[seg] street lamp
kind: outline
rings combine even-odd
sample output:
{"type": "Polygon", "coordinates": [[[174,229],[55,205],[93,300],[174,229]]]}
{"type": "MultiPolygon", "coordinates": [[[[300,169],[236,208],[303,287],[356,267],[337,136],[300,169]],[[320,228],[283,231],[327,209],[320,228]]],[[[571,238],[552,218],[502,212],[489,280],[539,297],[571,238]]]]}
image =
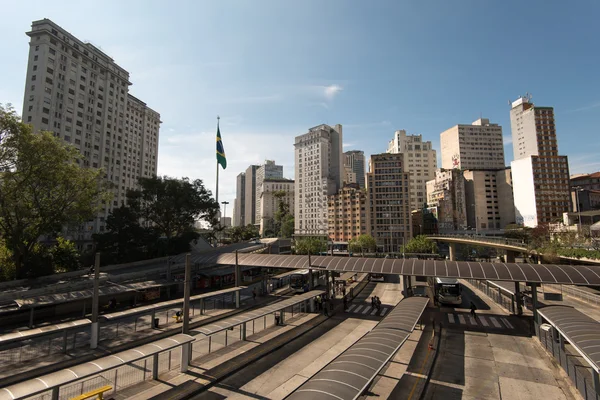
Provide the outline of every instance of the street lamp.
{"type": "Polygon", "coordinates": [[[581,205],[579,199],[579,192],[583,191],[582,187],[577,186],[572,188],[575,189],[578,217],[578,230],[580,235],[582,234],[582,230],[581,213],[581,205]]]}

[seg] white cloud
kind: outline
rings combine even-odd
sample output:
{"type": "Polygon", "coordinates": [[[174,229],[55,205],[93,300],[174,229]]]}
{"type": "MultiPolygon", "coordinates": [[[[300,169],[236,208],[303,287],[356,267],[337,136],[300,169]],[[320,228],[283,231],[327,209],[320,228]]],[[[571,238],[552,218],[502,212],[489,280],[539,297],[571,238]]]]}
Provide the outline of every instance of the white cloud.
{"type": "Polygon", "coordinates": [[[512,144],[512,135],[503,135],[503,145],[506,146],[512,144]]]}
{"type": "Polygon", "coordinates": [[[566,113],[570,113],[577,112],[585,111],[593,109],[598,108],[600,107],[600,102],[596,102],[589,105],[574,109],[570,110],[567,110],[566,113]]]}
{"type": "Polygon", "coordinates": [[[325,98],[329,101],[333,100],[335,96],[343,90],[344,89],[340,86],[336,84],[331,84],[333,85],[325,86],[323,88],[323,94],[325,98]]]}
{"type": "Polygon", "coordinates": [[[352,142],[353,143],[343,143],[343,148],[350,148],[356,146],[356,143],[352,142]]]}

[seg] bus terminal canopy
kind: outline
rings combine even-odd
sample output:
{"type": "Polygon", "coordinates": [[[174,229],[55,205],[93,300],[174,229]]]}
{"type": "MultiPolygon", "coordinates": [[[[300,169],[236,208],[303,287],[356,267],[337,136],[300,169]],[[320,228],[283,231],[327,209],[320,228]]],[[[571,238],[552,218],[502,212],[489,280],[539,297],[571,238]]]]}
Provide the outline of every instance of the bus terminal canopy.
{"type": "MultiPolygon", "coordinates": [[[[466,262],[406,259],[361,258],[357,257],[312,256],[309,264],[309,257],[304,255],[237,254],[238,265],[243,266],[301,269],[322,269],[331,271],[385,274],[391,274],[488,280],[556,284],[600,286],[600,266],[579,266],[544,264],[466,262]]],[[[236,264],[236,254],[228,253],[216,255],[199,255],[193,258],[193,262],[203,264],[232,265],[236,264]]]]}

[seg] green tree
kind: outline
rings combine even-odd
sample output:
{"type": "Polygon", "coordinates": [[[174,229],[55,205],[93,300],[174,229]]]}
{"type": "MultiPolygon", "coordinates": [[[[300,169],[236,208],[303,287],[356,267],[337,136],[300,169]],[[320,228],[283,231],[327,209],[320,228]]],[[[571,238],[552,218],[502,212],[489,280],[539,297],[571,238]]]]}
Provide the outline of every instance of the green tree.
{"type": "Polygon", "coordinates": [[[327,250],[327,245],[325,239],[320,237],[304,237],[306,238],[296,239],[294,245],[296,254],[318,254],[327,250]]]}
{"type": "Polygon", "coordinates": [[[415,253],[430,254],[428,253],[434,254],[438,252],[437,246],[436,242],[424,235],[419,235],[409,241],[404,247],[403,252],[406,253],[415,253]]]}
{"type": "Polygon", "coordinates": [[[36,264],[40,259],[34,251],[40,237],[45,236],[55,237],[67,225],[78,225],[94,217],[103,203],[111,199],[102,169],[82,168],[78,165],[83,158],[79,150],[47,132],[34,133],[29,125],[22,122],[12,108],[0,108],[0,235],[4,240],[13,257],[16,279],[39,275],[45,269],[36,264]]]}
{"type": "Polygon", "coordinates": [[[144,258],[144,250],[148,251],[153,246],[148,246],[149,243],[156,243],[159,237],[141,226],[139,213],[135,209],[125,206],[113,209],[106,221],[106,233],[92,235],[96,243],[97,251],[102,252],[102,260],[103,264],[131,262],[144,258]]]}
{"type": "Polygon", "coordinates": [[[376,241],[371,235],[366,234],[362,234],[357,237],[350,240],[348,244],[349,246],[349,250],[352,252],[358,253],[362,251],[370,252],[374,252],[377,246],[376,241]]]}
{"type": "Polygon", "coordinates": [[[208,221],[214,220],[220,208],[209,190],[204,187],[202,180],[198,179],[191,181],[187,178],[178,179],[166,177],[139,178],[140,189],[128,191],[127,204],[139,214],[140,218],[154,227],[160,235],[164,235],[168,242],[171,238],[193,230],[195,220],[203,219],[208,221]]]}
{"type": "Polygon", "coordinates": [[[274,195],[278,202],[277,205],[277,210],[274,217],[274,231],[277,232],[278,236],[282,238],[291,238],[293,234],[294,230],[294,218],[293,213],[288,203],[284,199],[287,193],[284,191],[278,191],[274,193],[274,195]]]}
{"type": "Polygon", "coordinates": [[[50,255],[51,255],[54,272],[65,272],[77,270],[80,266],[80,255],[75,243],[60,236],[57,238],[57,242],[49,251],[50,255]]]}

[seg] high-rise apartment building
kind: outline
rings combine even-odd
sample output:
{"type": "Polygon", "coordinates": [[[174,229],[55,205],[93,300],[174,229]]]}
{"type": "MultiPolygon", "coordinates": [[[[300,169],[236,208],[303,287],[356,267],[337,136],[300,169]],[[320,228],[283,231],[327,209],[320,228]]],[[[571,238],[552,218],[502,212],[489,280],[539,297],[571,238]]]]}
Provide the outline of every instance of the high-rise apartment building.
{"type": "Polygon", "coordinates": [[[266,160],[256,171],[256,190],[255,197],[256,201],[255,212],[255,219],[257,224],[262,224],[261,205],[261,198],[263,187],[263,182],[268,179],[283,179],[283,166],[275,164],[275,161],[271,160],[266,160]]]}
{"type": "Polygon", "coordinates": [[[571,176],[570,180],[571,194],[571,201],[573,205],[572,211],[574,212],[596,210],[600,209],[600,172],[596,172],[591,174],[583,174],[576,176],[571,176]]]}
{"type": "Polygon", "coordinates": [[[106,204],[95,219],[87,223],[79,230],[69,233],[74,240],[84,242],[91,240],[91,234],[105,231],[106,218],[112,209],[125,203],[127,190],[137,188],[138,178],[156,176],[160,115],[151,109],[142,101],[129,94],[129,73],[98,48],[89,43],[84,43],[50,20],[44,19],[32,22],[32,30],[26,33],[30,38],[30,43],[23,109],[23,121],[32,125],[35,130],[46,130],[79,149],[83,156],[81,167],[103,168],[109,181],[113,183],[114,198],[110,204],[106,204]]]}
{"type": "Polygon", "coordinates": [[[400,153],[386,153],[372,155],[369,162],[369,172],[367,176],[368,218],[367,228],[369,233],[376,239],[377,245],[380,250],[387,253],[396,253],[400,251],[402,245],[408,242],[412,236],[411,231],[410,187],[409,173],[404,169],[404,155],[400,153]]]}
{"type": "Polygon", "coordinates": [[[337,193],[328,197],[329,220],[328,225],[330,240],[347,242],[353,238],[367,233],[367,201],[366,190],[360,188],[356,183],[345,186],[337,193]]]}
{"type": "Polygon", "coordinates": [[[245,173],[243,172],[236,177],[236,197],[234,201],[234,209],[233,226],[237,227],[246,225],[245,218],[246,186],[245,173]]]}
{"type": "Polygon", "coordinates": [[[463,171],[465,190],[467,225],[478,233],[486,233],[497,230],[504,229],[506,225],[515,223],[515,218],[512,188],[511,171],[509,167],[504,169],[495,171],[491,170],[467,170],[463,171]]]}
{"type": "Polygon", "coordinates": [[[481,118],[469,125],[459,124],[441,133],[440,137],[442,164],[442,169],[451,169],[456,168],[465,170],[469,169],[496,170],[504,169],[505,165],[502,129],[499,125],[490,123],[489,119],[481,118]]]}
{"type": "Polygon", "coordinates": [[[344,168],[346,172],[345,184],[356,183],[358,184],[360,188],[365,188],[365,159],[363,151],[356,150],[352,150],[344,153],[344,168]]]}
{"type": "Polygon", "coordinates": [[[398,153],[403,154],[403,164],[405,171],[409,173],[410,185],[410,204],[411,210],[421,209],[426,201],[426,182],[434,178],[437,165],[436,151],[434,150],[430,141],[423,142],[422,135],[407,135],[405,130],[397,130],[394,135],[394,139],[389,142],[387,153],[398,153]]]}
{"type": "Polygon", "coordinates": [[[306,134],[295,137],[295,236],[328,236],[328,217],[327,196],[334,194],[342,187],[343,174],[342,125],[337,125],[333,128],[325,124],[310,129],[306,134]]]}
{"type": "Polygon", "coordinates": [[[245,172],[245,201],[244,205],[245,209],[244,214],[244,219],[245,225],[252,224],[256,224],[261,222],[256,220],[256,172],[259,167],[258,165],[250,165],[245,172]]]}
{"type": "Polygon", "coordinates": [[[279,208],[279,203],[284,202],[288,204],[290,212],[293,212],[295,203],[294,194],[294,181],[289,179],[279,178],[268,178],[263,180],[261,192],[260,231],[261,236],[266,234],[270,229],[275,236],[279,233],[274,231],[275,223],[275,216],[279,208]]]}
{"type": "Polygon", "coordinates": [[[553,107],[542,107],[536,106],[531,102],[529,97],[522,97],[512,103],[512,107],[510,112],[513,143],[513,149],[515,160],[511,163],[516,223],[531,227],[560,221],[563,213],[571,210],[571,198],[569,182],[569,169],[567,156],[559,156],[558,151],[554,114],[553,107]]]}
{"type": "Polygon", "coordinates": [[[437,219],[437,225],[439,233],[448,233],[460,230],[464,230],[468,227],[467,220],[467,213],[465,189],[465,180],[463,176],[463,171],[456,169],[442,169],[436,171],[434,179],[427,182],[427,203],[437,219]]]}

